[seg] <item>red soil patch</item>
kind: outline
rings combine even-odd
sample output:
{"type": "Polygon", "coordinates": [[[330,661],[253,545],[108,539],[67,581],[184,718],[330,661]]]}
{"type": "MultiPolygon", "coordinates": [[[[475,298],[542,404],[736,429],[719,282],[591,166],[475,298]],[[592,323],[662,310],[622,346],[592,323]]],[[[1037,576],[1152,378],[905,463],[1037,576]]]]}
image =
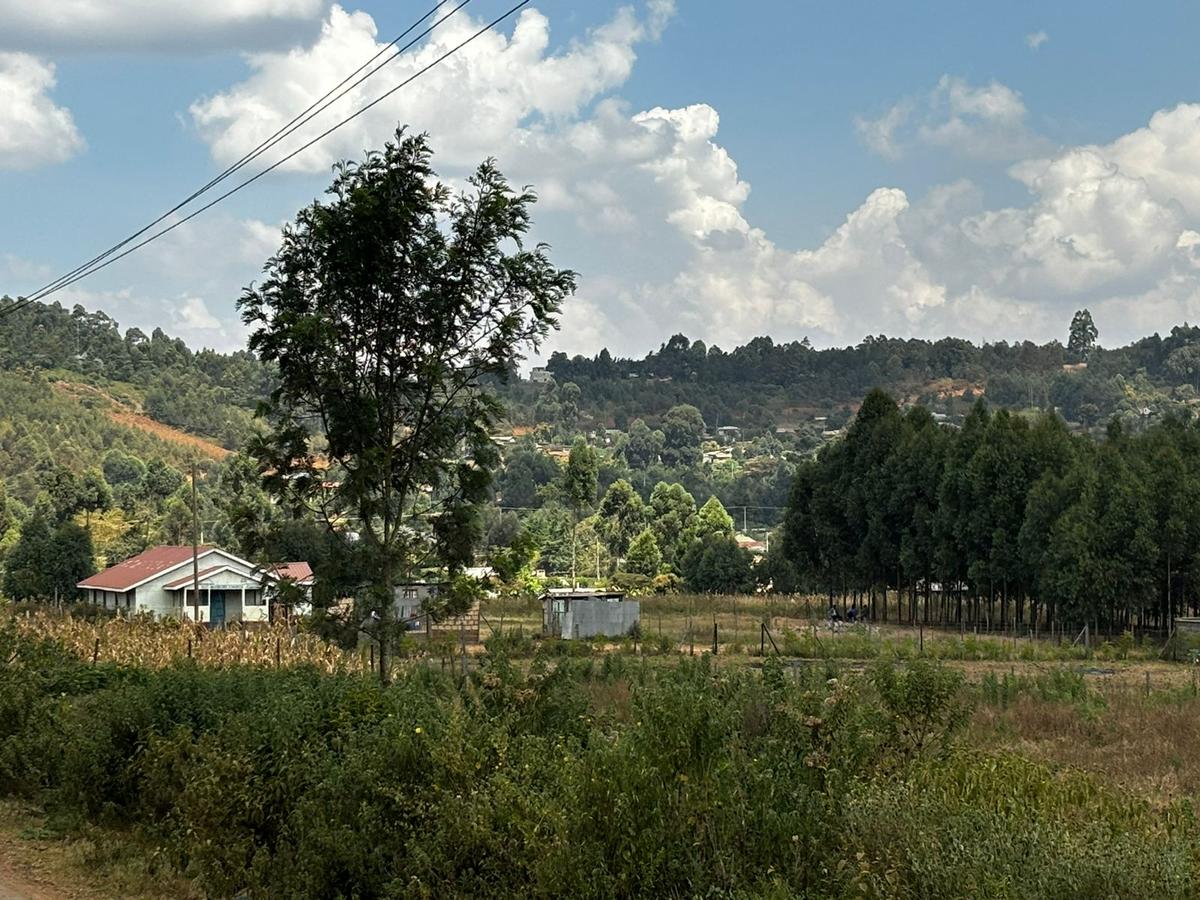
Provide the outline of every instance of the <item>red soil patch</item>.
{"type": "Polygon", "coordinates": [[[220,460],[230,455],[231,451],[210,441],[156,421],[147,416],[124,409],[111,408],[106,412],[112,420],[124,426],[144,431],[166,442],[191,448],[213,459],[220,460]]]}

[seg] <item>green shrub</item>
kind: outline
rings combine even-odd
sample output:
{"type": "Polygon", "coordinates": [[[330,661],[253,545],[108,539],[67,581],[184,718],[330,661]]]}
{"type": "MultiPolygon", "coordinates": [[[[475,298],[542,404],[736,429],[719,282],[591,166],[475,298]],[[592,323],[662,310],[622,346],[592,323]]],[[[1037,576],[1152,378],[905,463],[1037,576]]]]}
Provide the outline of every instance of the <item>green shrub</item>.
{"type": "MultiPolygon", "coordinates": [[[[387,689],[365,676],[325,675],[309,669],[204,669],[188,663],[153,672],[87,666],[54,647],[0,634],[0,760],[0,789],[45,803],[62,827],[116,826],[125,853],[135,852],[193,878],[206,895],[262,897],[753,896],[1135,896],[1179,895],[1200,842],[1184,810],[1157,811],[1107,795],[1082,776],[1060,777],[1027,762],[959,753],[953,739],[970,705],[960,675],[924,659],[897,666],[879,659],[865,675],[844,672],[833,659],[794,667],[768,656],[761,671],[720,665],[709,656],[656,662],[618,653],[593,655],[587,642],[545,641],[527,663],[497,651],[464,677],[443,674],[435,664],[408,664],[387,689]]],[[[993,684],[996,698],[1039,687],[993,684]]],[[[1071,697],[1073,681],[1044,686],[1045,691],[1071,697]]]]}

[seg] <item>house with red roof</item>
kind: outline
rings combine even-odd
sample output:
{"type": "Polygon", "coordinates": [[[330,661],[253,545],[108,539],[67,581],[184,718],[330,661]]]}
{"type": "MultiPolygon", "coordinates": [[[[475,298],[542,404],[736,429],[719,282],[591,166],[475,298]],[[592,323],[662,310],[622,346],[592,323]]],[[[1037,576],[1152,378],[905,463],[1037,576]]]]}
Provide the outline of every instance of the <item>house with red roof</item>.
{"type": "Polygon", "coordinates": [[[148,613],[160,618],[196,619],[214,626],[235,622],[262,623],[272,619],[270,606],[274,585],[287,578],[310,592],[314,573],[307,562],[290,562],[261,567],[217,547],[207,546],[198,548],[194,566],[192,546],[157,546],[81,581],[77,585],[86,600],[107,609],[115,609],[129,614],[148,613]]]}

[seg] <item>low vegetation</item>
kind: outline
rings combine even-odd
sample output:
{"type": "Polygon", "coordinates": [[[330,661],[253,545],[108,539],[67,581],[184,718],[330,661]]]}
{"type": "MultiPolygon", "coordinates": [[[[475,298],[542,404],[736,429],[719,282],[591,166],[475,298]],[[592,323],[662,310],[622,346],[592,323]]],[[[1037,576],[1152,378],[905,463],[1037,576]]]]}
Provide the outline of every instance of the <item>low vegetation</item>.
{"type": "MultiPolygon", "coordinates": [[[[91,661],[9,624],[0,638],[0,792],[45,808],[51,833],[88,835],[96,858],[149,879],[187,877],[207,896],[642,896],[1095,897],[1189,896],[1200,857],[1200,830],[1184,801],[1150,802],[1108,787],[1102,779],[1018,756],[971,749],[981,713],[1035,689],[1029,685],[983,691],[936,662],[878,663],[855,675],[831,662],[789,670],[770,658],[760,668],[712,666],[710,656],[654,666],[618,653],[591,660],[536,655],[528,664],[512,665],[497,646],[466,677],[413,665],[388,689],[359,674],[325,674],[310,666],[206,668],[185,659],[158,669],[91,661]]],[[[1073,687],[1046,687],[1071,702],[1073,687]]]]}
{"type": "Polygon", "coordinates": [[[365,671],[368,661],[360,654],[344,651],[311,634],[297,631],[285,625],[242,629],[214,630],[177,620],[153,620],[148,617],[137,617],[133,619],[98,617],[85,618],[40,611],[12,616],[9,626],[26,639],[52,641],[82,660],[151,669],[163,668],[187,659],[206,667],[255,666],[285,667],[308,666],[330,674],[365,671]]]}

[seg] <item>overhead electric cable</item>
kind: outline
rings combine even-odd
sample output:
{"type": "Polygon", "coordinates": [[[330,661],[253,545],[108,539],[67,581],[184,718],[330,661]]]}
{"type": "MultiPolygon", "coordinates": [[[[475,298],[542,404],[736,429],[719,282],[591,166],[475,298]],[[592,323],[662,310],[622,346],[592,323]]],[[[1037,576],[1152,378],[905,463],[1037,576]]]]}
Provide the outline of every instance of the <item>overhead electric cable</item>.
{"type": "Polygon", "coordinates": [[[471,0],[463,0],[449,13],[434,23],[368,73],[347,86],[348,82],[378,59],[426,19],[450,0],[442,0],[401,35],[390,43],[272,136],[188,198],[133,235],[81,266],[14,304],[0,310],[0,316],[12,313],[69,286],[127,256],[194,218],[266,175],[386,99],[460,50],[528,4],[531,0],[524,0],[383,94],[258,173],[185,217],[118,254],[113,254],[237,171],[304,125],[407,50],[464,7],[471,0]]]}
{"type": "MultiPolygon", "coordinates": [[[[394,55],[332,99],[331,95],[399,42],[450,0],[441,0],[438,4],[419,18],[411,26],[382,48],[370,59],[315,101],[310,106],[240,159],[182,201],[139,230],[97,256],[50,282],[23,298],[19,306],[8,311],[12,312],[41,298],[67,280],[90,268],[139,237],[230,176],[254,159],[305,124],[350,90],[360,84],[408,49],[432,29],[426,31],[397,51],[394,55]]],[[[449,15],[454,15],[471,0],[464,0],[449,15]]],[[[434,24],[433,28],[450,17],[448,15],[434,24]]]]}
{"type": "Polygon", "coordinates": [[[402,47],[377,67],[335,95],[331,96],[403,39],[450,0],[441,0],[434,7],[424,14],[409,27],[297,116],[232,165],[182,201],[136,232],[92,259],[47,284],[0,313],[13,313],[84,277],[95,269],[102,268],[97,264],[136,239],[230,176],[314,118],[351,90],[379,71],[464,7],[471,0],[462,0],[457,7],[402,47]]]}

